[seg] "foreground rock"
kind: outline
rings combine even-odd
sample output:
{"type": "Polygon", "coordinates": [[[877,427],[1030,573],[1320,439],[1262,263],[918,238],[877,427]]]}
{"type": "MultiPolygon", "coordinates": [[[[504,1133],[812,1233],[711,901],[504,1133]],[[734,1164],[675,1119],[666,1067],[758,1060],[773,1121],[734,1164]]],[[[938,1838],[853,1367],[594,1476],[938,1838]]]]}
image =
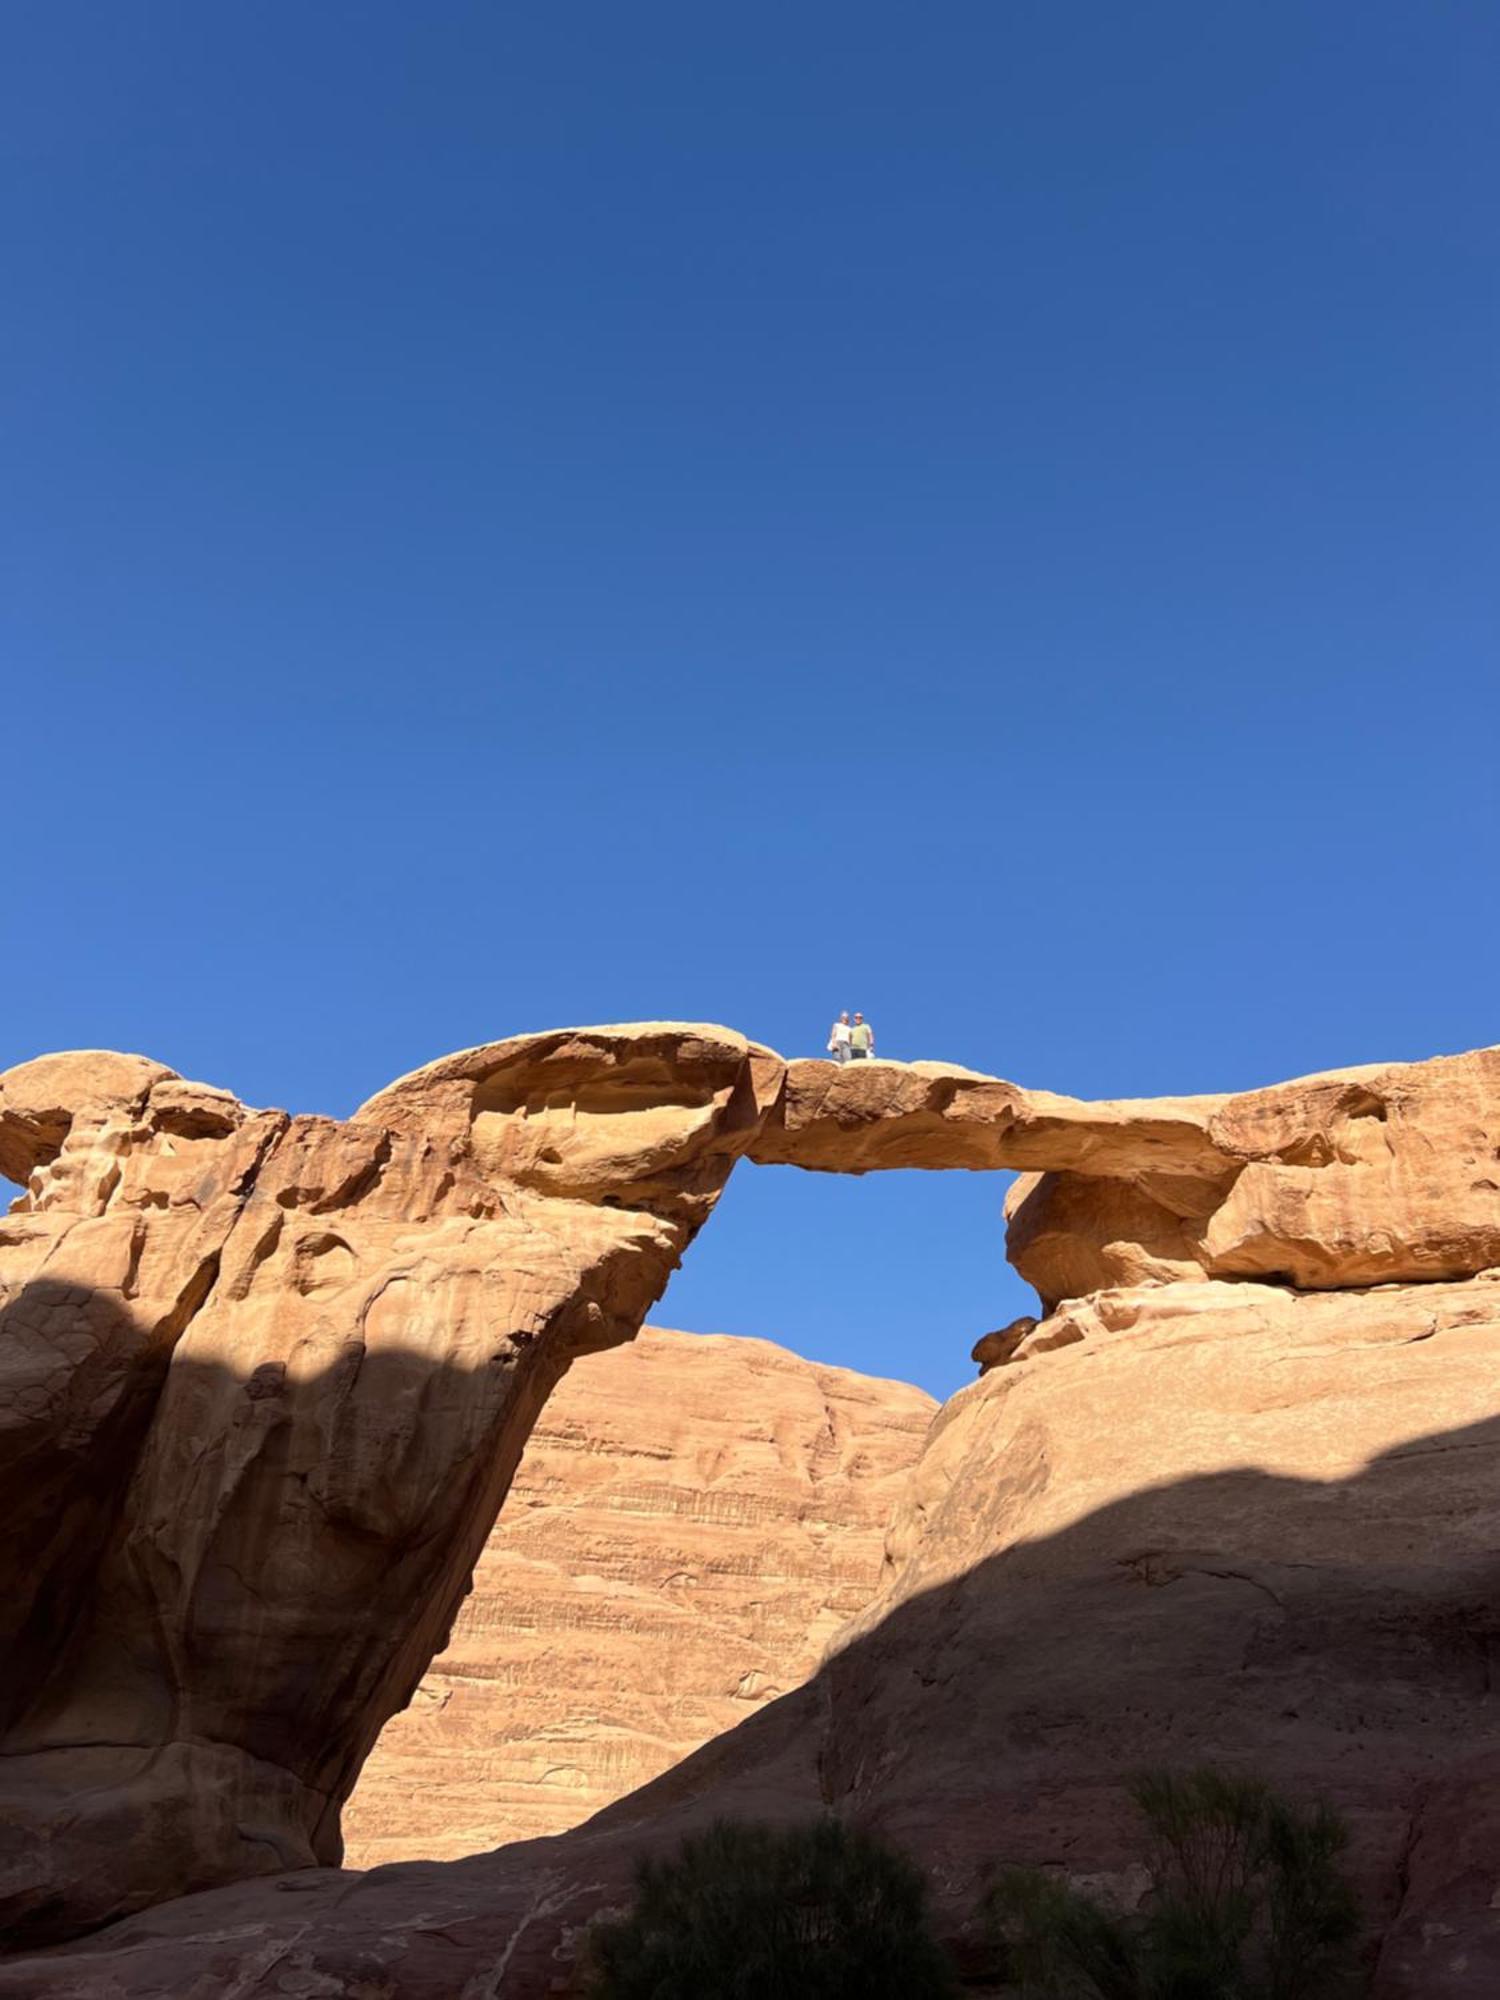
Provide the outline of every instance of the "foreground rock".
{"type": "Polygon", "coordinates": [[[362,1990],[426,1993],[429,1962],[486,1994],[542,1992],[567,1958],[566,1925],[619,1883],[629,1845],[726,1806],[868,1808],[930,1860],[953,1913],[968,1901],[979,1845],[1119,1876],[1121,1775],[1156,1753],[1233,1755],[1323,1784],[1356,1815],[1373,1906],[1397,1910],[1382,1992],[1458,1993],[1492,1946],[1475,1722],[1488,1689],[1494,1337],[1488,1268],[1500,1261],[1500,1052],[1332,1074],[1241,1096],[1092,1105],[937,1066],[789,1064],[723,1029],[663,1024],[526,1037],[445,1059],[389,1088],[346,1123],[257,1111],[137,1057],[54,1056],[0,1076],[0,1169],[30,1185],[0,1234],[0,1496],[6,1508],[0,1921],[30,1949],[196,1887],[298,1869],[295,1891],[232,1891],[248,1929],[203,1970],[204,1925],[242,1922],[211,1903],[81,1947],[83,1973],[19,1966],[8,1991],[149,1991],[260,1991],[248,1944],[362,1990]],[[340,1811],[370,1746],[444,1643],[534,1421],[574,1357],[630,1339],[741,1156],[832,1171],[905,1166],[1024,1169],[1011,1240],[1049,1315],[992,1343],[985,1380],[947,1412],[895,1550],[903,1574],[825,1672],[579,1833],[450,1874],[374,1875],[348,1895],[309,1866],[340,1858],[340,1811]],[[186,1941],[153,1988],[146,1956],[114,1958],[160,1923],[186,1941]]]}
{"type": "Polygon", "coordinates": [[[5,1223],[0,1258],[0,1497],[22,1533],[6,1535],[5,1757],[0,1762],[0,1926],[14,1938],[64,1936],[189,1887],[341,1858],[340,1807],[382,1725],[406,1703],[447,1635],[536,1416],[574,1356],[631,1338],[717,1194],[781,1076],[778,1063],[727,1032],[655,1029],[530,1037],[489,1050],[461,1076],[450,1064],[396,1086],[379,1115],[339,1122],[256,1111],[136,1058],[51,1058],[0,1078],[0,1158],[30,1178],[29,1197],[5,1223]]]}
{"type": "Polygon", "coordinates": [[[1211,1756],[1262,1772],[1295,1796],[1332,1798],[1354,1827],[1353,1864],[1382,1943],[1378,2000],[1478,2000],[1500,1981],[1494,1754],[1485,1750],[1500,1540],[1500,1282],[1308,1297],[1252,1283],[1197,1283],[1106,1292],[1043,1323],[1016,1355],[948,1403],[910,1480],[892,1531],[887,1587],[850,1626],[819,1676],[577,1832],[453,1864],[384,1868],[362,1878],[313,1872],[219,1892],[143,1915],[75,1949],[0,1970],[0,1993],[46,2000],[110,2000],[159,1993],[467,1995],[522,2000],[568,1991],[578,1926],[624,1892],[632,1860],[724,1810],[797,1818],[831,1807],[871,1819],[918,1855],[933,1875],[946,1928],[962,1950],[973,1897],[990,1862],[1037,1861],[1137,1897],[1145,1874],[1124,1784],[1141,1765],[1211,1756]]]}
{"type": "Polygon", "coordinates": [[[347,1861],[356,1868],[415,1857],[453,1858],[575,1826],[810,1677],[835,1633],[870,1600],[880,1579],[886,1523],[937,1405],[919,1389],[808,1363],[769,1342],[645,1329],[633,1345],[582,1360],[559,1386],[538,1422],[446,1650],[433,1662],[410,1706],[386,1726],[343,1816],[347,1861]]]}

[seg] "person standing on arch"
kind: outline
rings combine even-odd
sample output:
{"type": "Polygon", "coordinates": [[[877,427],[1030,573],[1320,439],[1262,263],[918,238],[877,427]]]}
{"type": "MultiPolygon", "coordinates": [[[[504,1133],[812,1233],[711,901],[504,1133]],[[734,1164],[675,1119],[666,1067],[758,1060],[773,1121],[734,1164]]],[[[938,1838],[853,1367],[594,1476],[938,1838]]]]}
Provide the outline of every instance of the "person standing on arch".
{"type": "Polygon", "coordinates": [[[875,1041],[873,1029],[860,1012],[856,1010],[850,1030],[850,1060],[866,1060],[874,1057],[875,1041]]]}
{"type": "Polygon", "coordinates": [[[838,1017],[831,1028],[827,1049],[835,1063],[842,1065],[850,1060],[852,1031],[848,1011],[844,1010],[838,1017]]]}

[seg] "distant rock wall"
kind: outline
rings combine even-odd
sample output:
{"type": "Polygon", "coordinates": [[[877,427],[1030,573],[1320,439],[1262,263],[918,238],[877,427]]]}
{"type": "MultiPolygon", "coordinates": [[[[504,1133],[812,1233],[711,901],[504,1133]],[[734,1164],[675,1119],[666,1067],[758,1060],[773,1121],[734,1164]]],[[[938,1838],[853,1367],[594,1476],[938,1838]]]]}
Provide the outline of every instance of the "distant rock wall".
{"type": "Polygon", "coordinates": [[[813,1674],[831,1637],[870,1599],[880,1581],[886,1523],[938,1405],[919,1389],[809,1362],[765,1341],[647,1329],[631,1345],[578,1362],[553,1395],[534,1431],[445,1650],[431,1665],[409,1707],[387,1723],[343,1815],[347,1865],[358,1867],[419,1856],[452,1858],[571,1827],[651,1779],[813,1674]]]}

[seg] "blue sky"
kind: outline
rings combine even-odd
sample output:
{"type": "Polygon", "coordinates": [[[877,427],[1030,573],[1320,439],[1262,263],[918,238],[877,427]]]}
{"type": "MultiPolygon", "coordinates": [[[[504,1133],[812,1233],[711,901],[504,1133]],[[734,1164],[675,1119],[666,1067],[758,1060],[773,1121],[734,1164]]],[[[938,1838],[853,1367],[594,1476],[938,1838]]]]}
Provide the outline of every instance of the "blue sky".
{"type": "MultiPolygon", "coordinates": [[[[5,184],[0,619],[6,825],[0,1063],[78,1044],[138,1048],[258,1101],[343,1113],[387,1078],[447,1049],[562,1021],[720,1019],[793,1053],[818,1049],[835,1007],[863,1007],[891,1055],[945,1058],[1086,1096],[1239,1087],[1314,1068],[1496,1041],[1496,531],[1500,521],[1499,15],[1489,0],[1095,4],[789,5],[109,4],[51,0],[10,12],[0,136],[5,184]]],[[[954,1388],[974,1337],[1028,1303],[1002,1259],[997,1181],[958,1175],[836,1179],[743,1169],[658,1314],[677,1325],[774,1336],[813,1356],[954,1388]]]]}

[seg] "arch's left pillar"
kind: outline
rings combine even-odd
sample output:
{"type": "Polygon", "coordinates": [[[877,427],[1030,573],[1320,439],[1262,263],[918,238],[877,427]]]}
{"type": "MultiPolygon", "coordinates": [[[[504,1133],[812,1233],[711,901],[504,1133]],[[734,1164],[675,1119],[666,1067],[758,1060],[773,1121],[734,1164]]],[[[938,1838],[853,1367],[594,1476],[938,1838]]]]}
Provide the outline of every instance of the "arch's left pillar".
{"type": "Polygon", "coordinates": [[[136,1057],[50,1057],[0,1076],[0,1164],[29,1190],[0,1228],[0,1500],[8,1504],[4,1744],[0,1760],[0,1925],[16,1942],[58,1940],[149,1903],[225,1880],[340,1858],[339,1810],[381,1725],[406,1699],[445,1636],[539,1410],[574,1355],[633,1337],[781,1084],[780,1060],[724,1030],[667,1024],[532,1036],[451,1057],[394,1085],[345,1123],[259,1112],[136,1057]]]}

